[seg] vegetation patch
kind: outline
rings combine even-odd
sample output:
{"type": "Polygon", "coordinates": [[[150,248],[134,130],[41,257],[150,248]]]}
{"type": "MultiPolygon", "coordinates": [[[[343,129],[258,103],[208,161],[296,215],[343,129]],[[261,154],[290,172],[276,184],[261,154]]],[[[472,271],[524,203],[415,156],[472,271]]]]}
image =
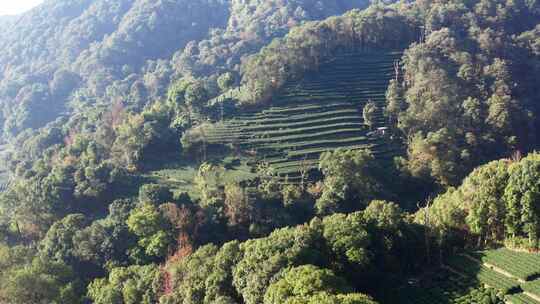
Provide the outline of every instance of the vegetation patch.
{"type": "Polygon", "coordinates": [[[475,253],[474,256],[480,258],[482,262],[487,263],[499,268],[503,269],[507,272],[516,277],[526,281],[539,276],[540,274],[540,254],[535,254],[522,252],[518,252],[504,248],[501,249],[484,251],[475,253]]]}
{"type": "Polygon", "coordinates": [[[385,91],[393,74],[395,61],[401,56],[402,52],[381,50],[380,52],[347,53],[337,56],[331,61],[321,65],[318,71],[307,74],[303,79],[288,82],[273,99],[272,106],[266,109],[242,114],[216,124],[206,126],[204,140],[209,144],[230,144],[240,150],[249,151],[252,158],[251,165],[256,166],[263,162],[268,162],[279,175],[293,179],[298,178],[301,170],[317,168],[319,158],[322,153],[340,148],[347,149],[370,149],[375,156],[389,152],[399,153],[399,149],[393,148],[384,134],[376,132],[387,125],[383,115],[383,109],[385,105],[385,91]],[[368,122],[363,114],[364,108],[368,103],[373,107],[368,122]]]}
{"type": "Polygon", "coordinates": [[[468,304],[472,303],[493,304],[500,304],[504,303],[497,290],[479,285],[476,281],[462,277],[447,270],[442,269],[436,274],[429,278],[430,283],[423,285],[417,285],[413,282],[408,286],[399,292],[400,298],[399,303],[408,304],[431,304],[435,303],[446,304],[468,304]]]}

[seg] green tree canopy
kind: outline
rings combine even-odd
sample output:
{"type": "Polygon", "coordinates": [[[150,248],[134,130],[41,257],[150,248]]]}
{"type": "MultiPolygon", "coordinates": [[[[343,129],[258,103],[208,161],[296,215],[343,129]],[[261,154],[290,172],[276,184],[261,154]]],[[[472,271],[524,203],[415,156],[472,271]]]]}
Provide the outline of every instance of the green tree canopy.
{"type": "Polygon", "coordinates": [[[319,214],[326,214],[353,209],[358,209],[359,206],[365,205],[379,193],[381,186],[377,178],[378,170],[372,154],[366,150],[347,150],[339,149],[333,152],[326,152],[321,155],[320,160],[319,167],[324,175],[324,186],[322,196],[317,200],[316,207],[319,214]]]}
{"type": "Polygon", "coordinates": [[[369,297],[359,294],[353,294],[352,289],[345,280],[335,275],[331,270],[325,269],[321,269],[312,265],[304,265],[283,271],[278,281],[270,285],[265,294],[264,300],[264,304],[278,304],[285,303],[289,304],[302,303],[374,303],[369,297]]]}
{"type": "Polygon", "coordinates": [[[510,176],[504,194],[504,199],[506,203],[507,213],[505,224],[508,234],[514,237],[527,236],[531,246],[537,246],[540,233],[540,158],[538,154],[534,154],[525,158],[518,163],[514,164],[510,167],[510,176]]]}
{"type": "Polygon", "coordinates": [[[119,267],[112,269],[107,278],[97,279],[92,282],[88,288],[88,296],[92,299],[93,303],[100,304],[154,304],[157,296],[153,288],[153,283],[158,274],[158,266],[152,265],[139,266],[119,267]]]}

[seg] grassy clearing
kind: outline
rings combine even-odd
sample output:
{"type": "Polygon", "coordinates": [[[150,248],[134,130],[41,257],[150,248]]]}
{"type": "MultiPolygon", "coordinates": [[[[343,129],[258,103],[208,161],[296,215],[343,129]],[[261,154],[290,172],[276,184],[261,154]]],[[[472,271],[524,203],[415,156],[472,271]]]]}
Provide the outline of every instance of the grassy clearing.
{"type": "MultiPolygon", "coordinates": [[[[176,194],[184,192],[188,193],[192,198],[197,199],[200,195],[197,191],[193,182],[198,170],[198,167],[192,163],[186,164],[179,162],[170,164],[165,168],[156,169],[147,172],[143,176],[146,180],[152,183],[156,183],[166,185],[176,194]]],[[[238,159],[238,164],[231,166],[227,165],[231,162],[226,158],[220,161],[214,163],[225,166],[226,164],[228,168],[225,172],[223,178],[224,183],[235,182],[241,182],[255,178],[257,175],[252,172],[252,167],[248,165],[246,159],[238,159]]]]}

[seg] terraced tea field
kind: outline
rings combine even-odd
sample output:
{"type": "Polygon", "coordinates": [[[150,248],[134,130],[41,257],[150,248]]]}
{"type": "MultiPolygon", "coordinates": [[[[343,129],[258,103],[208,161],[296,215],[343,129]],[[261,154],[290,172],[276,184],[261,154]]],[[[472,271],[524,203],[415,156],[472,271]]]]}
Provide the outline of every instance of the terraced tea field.
{"type": "Polygon", "coordinates": [[[398,296],[394,299],[389,299],[387,303],[414,304],[470,304],[474,303],[483,304],[500,304],[504,303],[502,298],[495,289],[481,286],[478,282],[463,277],[445,269],[441,269],[437,274],[430,276],[429,282],[421,283],[417,285],[408,286],[397,292],[398,296]]]}
{"type": "Polygon", "coordinates": [[[519,283],[517,280],[506,276],[483,265],[482,264],[462,255],[457,255],[448,260],[447,264],[452,269],[469,277],[481,283],[496,289],[500,291],[504,294],[514,293],[520,290],[519,283]]]}
{"type": "Polygon", "coordinates": [[[478,252],[473,254],[474,257],[479,259],[483,262],[505,270],[511,275],[525,281],[535,278],[540,276],[540,255],[521,252],[517,252],[502,248],[497,250],[478,252]]]}
{"type": "Polygon", "coordinates": [[[494,250],[481,251],[467,254],[457,255],[447,260],[446,263],[450,269],[464,276],[463,280],[471,280],[481,285],[488,286],[495,289],[503,295],[506,303],[517,304],[540,304],[540,254],[520,252],[513,251],[505,248],[494,250]]]}
{"type": "Polygon", "coordinates": [[[516,304],[538,304],[539,302],[523,293],[517,293],[519,294],[514,294],[505,296],[506,301],[507,303],[516,304]]]}
{"type": "Polygon", "coordinates": [[[478,304],[482,303],[491,304],[505,303],[510,304],[540,304],[540,254],[518,252],[502,248],[495,250],[488,250],[455,255],[445,260],[443,267],[433,272],[423,275],[420,280],[410,280],[394,292],[395,296],[391,296],[381,303],[420,304],[478,304]]]}
{"type": "Polygon", "coordinates": [[[204,131],[206,140],[210,144],[231,144],[243,151],[248,151],[253,158],[251,164],[266,162],[272,166],[278,174],[290,180],[299,179],[301,170],[317,168],[319,156],[324,152],[339,148],[352,149],[370,149],[377,158],[390,157],[401,151],[401,147],[391,144],[378,132],[372,132],[378,128],[386,126],[383,111],[386,89],[390,80],[394,75],[394,61],[402,56],[400,52],[381,52],[377,53],[348,54],[337,57],[332,61],[325,64],[316,72],[311,73],[300,80],[288,83],[273,99],[271,107],[235,116],[223,122],[212,125],[204,131]],[[363,107],[370,100],[377,104],[378,108],[375,125],[370,129],[363,120],[363,107]]]}
{"type": "Polygon", "coordinates": [[[536,279],[536,280],[526,282],[521,284],[521,287],[523,291],[530,293],[534,295],[538,295],[540,298],[540,280],[536,279]]]}

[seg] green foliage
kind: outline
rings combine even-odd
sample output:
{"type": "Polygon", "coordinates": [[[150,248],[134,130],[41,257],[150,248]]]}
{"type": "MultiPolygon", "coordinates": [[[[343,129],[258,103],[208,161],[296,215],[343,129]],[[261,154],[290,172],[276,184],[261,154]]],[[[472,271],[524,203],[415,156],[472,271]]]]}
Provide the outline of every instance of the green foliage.
{"type": "Polygon", "coordinates": [[[92,282],[88,288],[88,295],[93,302],[97,304],[150,304],[154,303],[157,296],[152,287],[154,281],[158,274],[158,266],[152,265],[139,266],[119,267],[112,269],[107,278],[97,279],[92,282]]]}
{"type": "Polygon", "coordinates": [[[403,220],[403,212],[400,207],[396,204],[392,202],[382,201],[378,200],[374,200],[369,204],[363,212],[363,216],[367,223],[374,224],[378,229],[391,231],[398,229],[401,224],[403,220]]]}
{"type": "Polygon", "coordinates": [[[250,94],[243,102],[252,103],[264,102],[269,100],[274,91],[282,87],[287,80],[296,78],[308,71],[317,69],[327,56],[342,48],[368,48],[372,47],[387,48],[398,48],[412,41],[415,33],[414,24],[398,13],[396,7],[385,7],[374,5],[365,11],[354,10],[342,17],[328,19],[322,22],[308,23],[291,31],[285,38],[275,40],[242,66],[242,76],[243,82],[250,94]],[[396,29],[400,33],[395,33],[390,28],[396,29]],[[325,39],[332,36],[336,39],[325,39]]]}
{"type": "MultiPolygon", "coordinates": [[[[367,6],[367,1],[249,0],[248,1],[50,1],[14,21],[2,18],[0,25],[9,27],[0,33],[0,101],[4,107],[0,120],[10,151],[1,154],[12,180],[7,190],[0,195],[0,236],[10,244],[39,244],[38,248],[0,247],[0,303],[80,303],[85,283],[102,275],[107,268],[109,277],[97,279],[88,288],[88,295],[95,303],[374,303],[370,298],[353,290],[372,291],[422,265],[435,237],[442,255],[448,240],[466,235],[479,246],[529,238],[528,248],[538,246],[539,167],[537,154],[509,165],[510,161],[493,162],[476,170],[455,189],[473,167],[513,152],[533,150],[538,141],[538,7],[534,1],[417,1],[390,5],[376,3],[366,10],[345,10],[367,6]],[[206,161],[216,144],[229,144],[222,154],[238,153],[244,167],[244,154],[250,154],[249,164],[264,161],[259,183],[245,180],[255,175],[238,169],[243,177],[230,183],[223,168],[214,162],[203,162],[192,181],[177,180],[176,185],[192,185],[200,192],[200,201],[176,200],[170,189],[146,170],[161,170],[170,157],[190,167],[195,159],[206,161]],[[424,179],[431,191],[444,190],[431,206],[417,213],[416,225],[395,204],[372,199],[402,199],[394,195],[395,187],[407,188],[402,178],[424,179]],[[393,156],[407,144],[407,159],[402,162],[404,171],[389,184],[376,161],[393,156]],[[249,236],[266,236],[273,229],[309,220],[314,208],[319,215],[362,210],[361,212],[314,219],[310,225],[278,230],[266,237],[244,241],[249,236]],[[390,134],[366,133],[381,126],[383,113],[390,124],[390,134]],[[274,105],[259,111],[224,109],[264,103],[274,105]],[[308,183],[318,164],[325,180],[315,186],[308,183]],[[389,66],[408,46],[402,62],[389,66]],[[139,205],[118,198],[135,198],[139,189],[139,205]],[[164,264],[159,270],[156,265],[132,266],[150,261],[164,264]],[[374,101],[355,105],[350,100],[374,101]],[[231,238],[240,240],[217,247],[231,238]],[[435,180],[442,189],[430,188],[435,180]]],[[[479,269],[473,276],[478,280],[506,291],[514,288],[514,282],[488,269],[479,269]]],[[[465,297],[461,299],[496,303],[495,299],[465,297]]]]}
{"type": "MultiPolygon", "coordinates": [[[[139,114],[127,115],[121,122],[113,122],[114,132],[114,144],[110,147],[113,158],[125,167],[131,170],[144,168],[144,163],[152,159],[154,153],[165,153],[173,150],[176,152],[180,148],[178,136],[176,130],[170,128],[170,123],[171,119],[167,107],[160,103],[156,103],[139,114]]],[[[120,118],[115,119],[122,119],[121,113],[119,113],[120,118]]]]}
{"type": "Polygon", "coordinates": [[[250,204],[248,195],[245,188],[238,184],[234,183],[229,183],[225,185],[224,190],[225,200],[224,198],[225,214],[228,219],[228,224],[232,226],[241,225],[245,225],[249,223],[251,214],[253,214],[253,208],[250,204]]]}
{"type": "Polygon", "coordinates": [[[243,252],[242,258],[233,270],[233,284],[247,304],[253,304],[262,302],[266,289],[274,276],[282,269],[300,263],[304,264],[316,261],[318,253],[313,250],[314,243],[317,239],[317,235],[315,231],[307,226],[303,226],[296,229],[282,229],[274,231],[268,238],[251,240],[244,243],[240,247],[243,252]]]}
{"type": "Polygon", "coordinates": [[[474,257],[478,258],[484,263],[490,264],[502,269],[511,275],[524,281],[528,281],[537,277],[540,273],[540,255],[534,253],[522,252],[517,251],[505,248],[501,248],[493,250],[487,250],[474,253],[474,257]]]}
{"type": "Polygon", "coordinates": [[[156,206],[173,201],[173,194],[168,187],[158,184],[144,184],[139,189],[138,201],[141,202],[151,204],[156,206]]]}
{"type": "Polygon", "coordinates": [[[519,290],[519,282],[516,280],[492,269],[487,267],[480,262],[461,255],[451,257],[448,262],[449,266],[462,273],[483,284],[490,286],[505,295],[519,290]]]}
{"type": "Polygon", "coordinates": [[[0,195],[2,205],[0,212],[3,224],[9,227],[9,231],[13,234],[22,239],[38,239],[44,236],[50,226],[54,222],[53,209],[53,204],[48,185],[38,183],[34,180],[29,181],[19,181],[12,183],[10,189],[0,195]]]}
{"type": "Polygon", "coordinates": [[[0,82],[0,100],[7,105],[2,119],[4,132],[14,135],[27,128],[40,128],[65,113],[68,103],[78,108],[89,105],[113,103],[121,99],[126,100],[133,109],[140,109],[148,102],[163,96],[166,86],[172,80],[176,65],[172,55],[176,52],[181,53],[188,42],[205,38],[212,27],[226,27],[230,4],[224,1],[212,0],[165,2],[115,0],[112,4],[101,0],[96,2],[86,1],[45,3],[39,9],[25,13],[24,21],[17,24],[9,23],[9,29],[0,39],[2,48],[6,50],[0,61],[14,67],[14,73],[3,73],[0,82]]]}
{"type": "Polygon", "coordinates": [[[60,262],[53,262],[36,258],[30,265],[14,268],[2,277],[0,289],[0,299],[16,304],[22,304],[33,303],[42,304],[50,303],[54,304],[69,303],[82,303],[80,283],[70,267],[60,262]]]}
{"type": "MultiPolygon", "coordinates": [[[[365,215],[362,211],[348,215],[338,214],[322,219],[313,219],[309,225],[280,229],[263,238],[250,240],[240,243],[236,241],[228,243],[219,248],[214,245],[203,246],[188,256],[169,259],[162,275],[165,279],[163,284],[168,291],[161,297],[160,302],[165,304],[190,303],[240,303],[375,303],[367,296],[355,293],[350,282],[361,282],[368,277],[384,280],[381,270],[393,268],[387,262],[401,259],[398,241],[401,237],[404,244],[410,243],[413,239],[405,233],[403,227],[408,225],[404,220],[393,224],[400,228],[386,227],[383,223],[389,219],[380,220],[380,231],[363,218],[373,218],[365,215]],[[394,236],[395,245],[384,249],[378,245],[378,238],[389,238],[383,230],[394,236]],[[332,270],[323,268],[332,266],[332,270]]],[[[382,205],[399,213],[398,209],[392,208],[392,204],[376,202],[371,205],[372,211],[382,205]]],[[[402,218],[404,215],[396,214],[382,218],[402,218]]],[[[364,283],[354,283],[356,288],[366,288],[364,283]]],[[[410,258],[404,258],[403,263],[410,258]]]]}
{"type": "Polygon", "coordinates": [[[361,269],[369,263],[371,257],[368,248],[370,244],[370,239],[366,227],[365,221],[361,213],[353,213],[348,215],[338,214],[328,217],[323,220],[323,227],[324,225],[323,235],[329,246],[336,256],[341,258],[337,260],[343,260],[347,261],[351,264],[357,266],[361,269]]]}
{"type": "Polygon", "coordinates": [[[427,287],[413,285],[408,287],[400,292],[395,299],[407,304],[418,303],[426,304],[431,303],[443,303],[454,304],[465,303],[500,304],[504,303],[503,298],[499,291],[491,287],[483,287],[480,283],[469,277],[464,277],[451,272],[445,269],[440,269],[435,273],[430,275],[426,280],[431,280],[431,284],[427,287]]]}
{"type": "Polygon", "coordinates": [[[301,201],[303,194],[302,190],[300,186],[294,185],[290,184],[292,185],[287,185],[283,187],[282,191],[283,202],[284,206],[288,207],[296,205],[301,202],[301,201]]]}
{"type": "Polygon", "coordinates": [[[209,245],[199,248],[194,254],[190,255],[187,259],[180,262],[169,267],[168,272],[171,276],[173,281],[177,280],[182,283],[175,286],[175,293],[167,296],[171,298],[178,298],[177,302],[182,303],[203,303],[205,298],[206,282],[209,276],[213,273],[215,273],[215,266],[214,262],[215,256],[218,250],[215,245],[209,245]]]}
{"type": "Polygon", "coordinates": [[[531,155],[510,167],[510,176],[504,192],[504,199],[506,203],[506,208],[507,214],[505,222],[506,231],[513,237],[525,236],[529,238],[529,245],[533,247],[537,247],[540,230],[540,208],[538,203],[540,200],[540,161],[537,155],[531,155]]]}
{"type": "Polygon", "coordinates": [[[279,280],[269,286],[265,294],[264,300],[264,304],[293,303],[375,303],[370,298],[364,295],[351,293],[352,289],[345,280],[337,276],[331,271],[327,269],[321,269],[312,265],[304,265],[284,271],[279,280]]]}
{"type": "Polygon", "coordinates": [[[531,52],[538,56],[540,53],[540,26],[538,25],[537,24],[535,28],[528,31],[524,32],[518,37],[518,41],[525,45],[531,52]]]}
{"type": "Polygon", "coordinates": [[[325,177],[324,182],[323,194],[317,201],[316,210],[321,214],[327,214],[344,210],[348,210],[347,206],[342,206],[343,202],[352,202],[361,206],[367,204],[380,190],[380,185],[377,179],[377,168],[372,155],[369,151],[363,150],[343,150],[339,149],[333,152],[327,152],[321,155],[320,163],[319,167],[325,177]]]}
{"type": "Polygon", "coordinates": [[[537,301],[524,293],[518,293],[516,294],[506,295],[505,298],[505,300],[510,301],[513,303],[524,304],[531,304],[537,303],[537,301]]]}
{"type": "Polygon", "coordinates": [[[12,108],[13,113],[7,117],[4,118],[5,122],[3,127],[7,135],[15,135],[27,128],[38,128],[43,126],[48,122],[54,119],[57,112],[63,108],[62,105],[55,104],[50,96],[49,89],[45,84],[39,83],[29,84],[20,88],[16,96],[12,108]]]}
{"type": "Polygon", "coordinates": [[[198,172],[194,180],[196,187],[201,195],[201,206],[206,207],[210,206],[218,209],[223,202],[223,196],[224,194],[221,188],[224,186],[223,183],[224,182],[223,177],[224,168],[207,163],[203,163],[199,168],[198,172]]]}
{"type": "Polygon", "coordinates": [[[74,214],[68,216],[52,225],[47,234],[40,244],[40,252],[44,257],[58,262],[62,262],[74,266],[79,260],[77,249],[78,242],[77,244],[75,237],[77,233],[87,226],[87,220],[83,214],[74,214]]]}
{"type": "Polygon", "coordinates": [[[423,15],[426,31],[426,39],[410,46],[403,58],[403,82],[395,84],[388,89],[389,105],[388,112],[393,112],[392,116],[398,118],[396,124],[409,140],[408,145],[409,170],[416,175],[422,175],[432,178],[444,186],[456,186],[475,166],[508,155],[516,150],[529,151],[534,149],[537,140],[530,136],[536,128],[535,118],[531,114],[537,110],[528,100],[538,92],[534,80],[539,70],[531,71],[531,77],[524,76],[521,67],[536,64],[534,52],[529,45],[516,42],[515,36],[536,26],[538,15],[535,5],[524,1],[516,2],[494,1],[474,1],[468,4],[462,1],[454,1],[450,4],[434,3],[426,6],[418,5],[423,15]],[[400,101],[403,92],[403,105],[397,105],[395,101],[400,101]],[[449,12],[442,18],[441,11],[449,12]]]}
{"type": "Polygon", "coordinates": [[[332,16],[338,16],[353,8],[364,8],[369,5],[369,1],[361,0],[316,1],[310,0],[296,0],[284,2],[277,0],[251,0],[238,2],[232,1],[230,7],[230,21],[226,28],[212,31],[207,39],[187,46],[181,55],[177,63],[181,72],[185,74],[205,75],[216,70],[224,70],[237,69],[242,61],[242,57],[256,53],[261,48],[269,43],[272,39],[286,35],[292,28],[308,21],[320,20],[332,16]]]}
{"type": "Polygon", "coordinates": [[[489,163],[476,169],[465,179],[461,188],[461,198],[464,208],[470,209],[466,219],[467,224],[470,228],[472,233],[480,236],[480,239],[491,240],[496,240],[502,237],[503,220],[505,216],[505,208],[504,203],[500,198],[503,196],[509,175],[508,168],[508,162],[501,160],[489,163]]]}
{"type": "Polygon", "coordinates": [[[449,186],[457,182],[462,174],[461,169],[458,164],[460,164],[462,154],[458,154],[453,148],[456,143],[456,135],[452,130],[443,128],[436,132],[428,133],[426,137],[420,132],[413,135],[410,140],[407,153],[408,157],[408,169],[413,176],[422,178],[428,180],[431,176],[435,176],[439,178],[438,182],[442,185],[449,186]]]}
{"type": "MultiPolygon", "coordinates": [[[[509,162],[506,160],[498,160],[479,167],[472,172],[463,182],[461,186],[457,189],[450,189],[445,193],[439,196],[434,200],[433,205],[430,209],[431,216],[430,221],[441,230],[448,231],[454,229],[459,230],[467,227],[468,232],[477,237],[477,245],[500,242],[505,236],[505,230],[504,223],[507,211],[504,200],[502,200],[509,176],[509,162]]],[[[418,219],[420,222],[425,214],[419,214],[418,219]]]]}
{"type": "Polygon", "coordinates": [[[188,79],[180,79],[174,83],[169,86],[167,97],[167,102],[170,107],[174,109],[179,109],[182,105],[186,104],[185,97],[186,92],[187,88],[191,85],[191,81],[188,79]]]}
{"type": "Polygon", "coordinates": [[[30,247],[20,245],[16,246],[8,246],[0,242],[0,274],[4,275],[4,273],[10,270],[15,267],[25,264],[30,264],[35,253],[33,249],[30,247]]]}
{"type": "Polygon", "coordinates": [[[158,207],[149,203],[144,203],[132,211],[127,220],[127,224],[130,230],[139,237],[138,243],[144,250],[144,251],[148,256],[161,258],[167,256],[169,248],[175,241],[170,221],[165,217],[158,207]]]}
{"type": "Polygon", "coordinates": [[[231,88],[234,84],[235,80],[233,75],[229,72],[228,72],[221,75],[220,75],[217,81],[219,87],[222,92],[224,92],[231,88]]]}
{"type": "Polygon", "coordinates": [[[172,292],[161,297],[160,302],[169,304],[182,303],[237,303],[231,299],[236,298],[236,293],[232,285],[232,268],[238,261],[241,256],[238,242],[232,242],[224,244],[220,249],[213,245],[203,246],[191,255],[179,261],[171,261],[166,269],[168,275],[173,285],[172,292]]]}
{"type": "Polygon", "coordinates": [[[126,252],[131,248],[136,247],[136,237],[130,231],[126,223],[130,212],[134,207],[130,201],[122,200],[118,200],[109,205],[109,215],[104,219],[95,221],[90,225],[75,234],[74,241],[76,245],[78,257],[82,260],[97,265],[103,265],[107,267],[114,265],[125,264],[127,260],[126,252]]]}
{"type": "Polygon", "coordinates": [[[365,105],[363,109],[363,115],[364,123],[371,129],[373,128],[376,122],[375,120],[376,118],[377,110],[378,110],[377,106],[374,102],[370,100],[365,105]]]}
{"type": "Polygon", "coordinates": [[[391,124],[396,125],[398,117],[404,106],[403,93],[401,88],[398,82],[394,79],[391,79],[386,92],[386,105],[384,109],[384,114],[388,119],[391,124]]]}
{"type": "MultiPolygon", "coordinates": [[[[381,107],[384,103],[384,91],[388,81],[392,77],[387,72],[394,60],[401,56],[401,52],[366,52],[352,51],[343,54],[333,55],[332,60],[321,64],[317,73],[306,73],[302,79],[287,82],[280,92],[272,97],[272,106],[253,112],[237,113],[230,119],[225,119],[212,124],[205,123],[187,131],[183,138],[183,143],[196,142],[207,144],[209,152],[212,144],[232,146],[234,152],[239,149],[248,151],[257,160],[256,167],[267,166],[273,169],[272,175],[261,172],[262,188],[266,187],[268,182],[282,180],[305,185],[318,165],[319,156],[324,152],[334,150],[340,147],[344,149],[369,149],[380,158],[390,157],[397,150],[384,139],[369,131],[362,119],[361,109],[369,99],[381,107]]],[[[382,111],[378,111],[373,115],[375,126],[382,126],[382,111]]],[[[271,190],[275,194],[280,190],[271,190]]]]}
{"type": "MultiPolygon", "coordinates": [[[[528,243],[525,247],[536,249],[538,240],[538,223],[540,216],[536,207],[538,200],[537,196],[538,188],[537,182],[540,172],[538,153],[532,153],[528,156],[514,162],[507,160],[494,161],[478,168],[469,175],[458,189],[450,189],[445,193],[436,198],[429,210],[430,222],[439,230],[446,231],[463,229],[477,237],[477,245],[484,245],[488,243],[506,243],[512,246],[520,247],[517,244],[520,238],[528,238],[528,243]]],[[[417,215],[417,222],[421,223],[426,211],[422,209],[417,215]]]]}
{"type": "Polygon", "coordinates": [[[178,129],[186,129],[197,123],[201,122],[201,114],[204,109],[204,103],[209,99],[208,94],[208,90],[203,82],[196,79],[186,78],[182,78],[172,85],[169,89],[167,100],[167,105],[171,108],[173,113],[172,126],[178,129]]]}

